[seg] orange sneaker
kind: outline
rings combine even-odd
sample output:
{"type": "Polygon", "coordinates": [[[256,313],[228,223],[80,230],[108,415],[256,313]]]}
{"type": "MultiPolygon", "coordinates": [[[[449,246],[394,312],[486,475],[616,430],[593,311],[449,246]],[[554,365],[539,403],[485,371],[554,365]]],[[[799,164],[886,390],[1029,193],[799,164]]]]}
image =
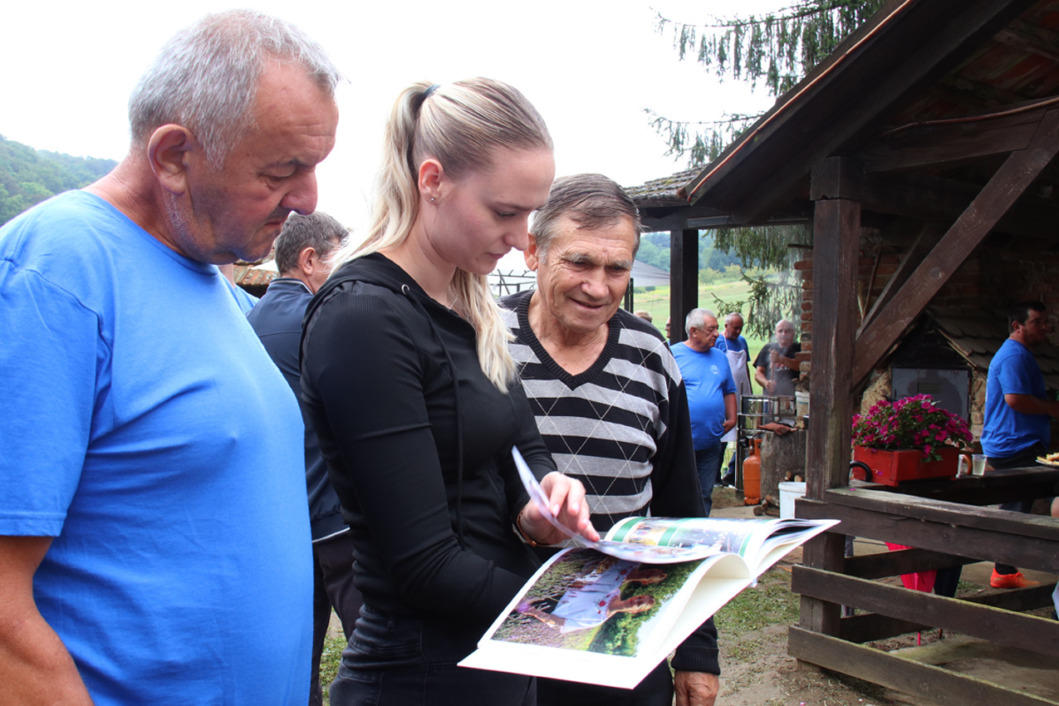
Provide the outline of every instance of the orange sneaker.
{"type": "Polygon", "coordinates": [[[999,574],[994,568],[990,580],[990,586],[994,588],[1012,589],[1017,588],[1024,588],[1039,585],[1040,582],[1027,579],[1019,572],[1012,574],[999,574]]]}

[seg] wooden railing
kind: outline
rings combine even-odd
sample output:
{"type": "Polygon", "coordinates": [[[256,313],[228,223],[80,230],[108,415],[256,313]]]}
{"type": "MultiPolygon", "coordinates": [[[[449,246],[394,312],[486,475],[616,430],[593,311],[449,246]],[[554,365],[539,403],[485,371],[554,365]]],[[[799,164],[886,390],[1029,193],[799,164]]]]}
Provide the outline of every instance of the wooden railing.
{"type": "Polygon", "coordinates": [[[1036,694],[864,645],[905,633],[938,628],[1001,646],[1029,650],[1059,668],[1059,622],[1025,613],[1051,604],[1054,585],[1033,586],[960,599],[919,592],[879,582],[880,578],[983,561],[997,561],[1023,568],[1059,573],[1059,519],[1011,512],[980,506],[1029,497],[1055,496],[1059,470],[1039,467],[990,472],[984,476],[906,484],[897,489],[871,485],[826,490],[823,502],[800,498],[795,505],[797,517],[841,519],[838,530],[846,535],[903,544],[914,549],[845,558],[842,540],[821,538],[827,549],[805,557],[820,556],[819,565],[795,566],[791,588],[802,595],[801,625],[790,628],[788,652],[797,659],[917,696],[935,703],[956,706],[981,703],[1059,705],[1058,697],[1036,694]]]}

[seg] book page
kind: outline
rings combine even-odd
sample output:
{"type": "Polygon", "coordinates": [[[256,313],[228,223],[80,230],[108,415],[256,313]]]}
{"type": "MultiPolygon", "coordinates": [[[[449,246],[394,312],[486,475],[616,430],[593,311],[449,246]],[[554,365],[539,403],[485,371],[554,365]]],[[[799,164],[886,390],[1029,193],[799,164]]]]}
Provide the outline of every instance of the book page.
{"type": "Polygon", "coordinates": [[[479,648],[460,665],[628,688],[632,688],[708,617],[751,582],[748,568],[737,555],[718,555],[702,560],[661,565],[626,561],[585,548],[573,548],[556,555],[534,576],[479,642],[479,648]]]}
{"type": "Polygon", "coordinates": [[[838,524],[836,520],[705,518],[656,518],[630,517],[616,523],[605,537],[610,541],[634,544],[657,544],[673,547],[705,545],[718,552],[739,554],[754,570],[755,577],[777,561],[794,547],[838,524]]]}
{"type": "Polygon", "coordinates": [[[560,523],[550,514],[548,498],[516,447],[512,447],[512,455],[521,479],[531,499],[536,503],[547,520],[569,538],[570,543],[576,546],[590,548],[624,560],[659,564],[695,560],[718,553],[717,548],[702,545],[664,546],[618,542],[606,540],[592,541],[572,531],[560,523]]]}

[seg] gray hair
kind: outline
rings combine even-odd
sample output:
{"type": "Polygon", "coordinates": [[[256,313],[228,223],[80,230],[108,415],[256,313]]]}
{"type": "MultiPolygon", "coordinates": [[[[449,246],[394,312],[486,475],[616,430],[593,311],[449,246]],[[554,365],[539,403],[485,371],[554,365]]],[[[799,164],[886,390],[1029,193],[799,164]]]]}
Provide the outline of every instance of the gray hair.
{"type": "Polygon", "coordinates": [[[216,168],[221,167],[235,144],[253,125],[253,110],[259,78],[269,60],[301,66],[328,96],[332,96],[341,76],[321,47],[294,26],[276,18],[255,11],[237,10],[210,15],[178,33],[165,44],[161,52],[133,90],[129,103],[129,114],[133,143],[144,144],[155,129],[167,123],[179,124],[191,131],[202,145],[209,163],[216,168]]]}
{"type": "Polygon", "coordinates": [[[685,332],[690,335],[690,329],[696,328],[701,330],[704,326],[706,316],[716,318],[715,314],[710,310],[702,308],[696,308],[689,312],[686,317],[685,324],[685,332]]]}
{"type": "Polygon", "coordinates": [[[727,326],[736,316],[745,322],[745,320],[740,312],[729,312],[724,318],[724,322],[727,326]]]}
{"type": "Polygon", "coordinates": [[[566,215],[577,224],[578,229],[595,229],[616,223],[623,217],[628,217],[632,222],[635,233],[633,256],[638,250],[642,228],[638,208],[620,185],[602,174],[580,174],[559,178],[553,183],[547,203],[535,213],[530,231],[535,238],[538,257],[544,260],[560,219],[566,215]]]}
{"type": "Polygon", "coordinates": [[[337,219],[323,212],[317,211],[309,215],[291,214],[285,222],[280,233],[275,242],[275,262],[281,275],[297,270],[299,257],[302,251],[309,247],[313,248],[323,260],[327,258],[342,242],[348,231],[337,219]]]}

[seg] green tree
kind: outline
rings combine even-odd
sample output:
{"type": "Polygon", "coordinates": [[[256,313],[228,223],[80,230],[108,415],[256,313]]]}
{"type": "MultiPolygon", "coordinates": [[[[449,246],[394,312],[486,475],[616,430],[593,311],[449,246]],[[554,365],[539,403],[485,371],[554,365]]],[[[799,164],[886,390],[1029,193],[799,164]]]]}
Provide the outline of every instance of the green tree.
{"type": "MultiPolygon", "coordinates": [[[[709,16],[698,25],[656,15],[659,33],[670,33],[680,60],[696,60],[717,77],[745,82],[754,90],[762,88],[775,97],[790,89],[835,49],[837,45],[879,9],[885,0],[792,0],[776,10],[759,16],[717,18],[709,16]]],[[[811,231],[802,225],[718,230],[704,234],[717,250],[737,256],[742,266],[742,277],[752,286],[749,302],[725,302],[715,297],[717,308],[724,310],[745,310],[749,333],[767,338],[775,321],[793,314],[800,297],[799,287],[792,280],[790,270],[793,246],[811,243],[811,231]],[[753,275],[746,271],[755,267],[764,273],[753,275]]],[[[701,166],[718,156],[726,145],[736,138],[761,115],[725,114],[717,120],[694,122],[673,120],[647,109],[651,124],[668,142],[667,154],[686,158],[690,166],[701,166]]],[[[700,267],[705,248],[700,246],[700,267]]]]}
{"type": "MultiPolygon", "coordinates": [[[[797,0],[790,4],[759,16],[721,18],[709,16],[700,24],[673,20],[656,13],[658,32],[671,34],[680,61],[693,59],[719,78],[746,82],[754,90],[763,87],[770,96],[778,96],[791,88],[834,50],[836,46],[880,8],[884,0],[797,0]]],[[[700,166],[714,157],[761,115],[725,114],[719,119],[701,122],[676,121],[647,109],[652,124],[668,141],[670,154],[689,157],[690,166],[700,166]]]]}
{"type": "Polygon", "coordinates": [[[98,179],[116,166],[116,162],[109,160],[75,157],[69,155],[38,150],[0,136],[0,225],[10,220],[26,209],[58,193],[84,186],[98,179]]]}

